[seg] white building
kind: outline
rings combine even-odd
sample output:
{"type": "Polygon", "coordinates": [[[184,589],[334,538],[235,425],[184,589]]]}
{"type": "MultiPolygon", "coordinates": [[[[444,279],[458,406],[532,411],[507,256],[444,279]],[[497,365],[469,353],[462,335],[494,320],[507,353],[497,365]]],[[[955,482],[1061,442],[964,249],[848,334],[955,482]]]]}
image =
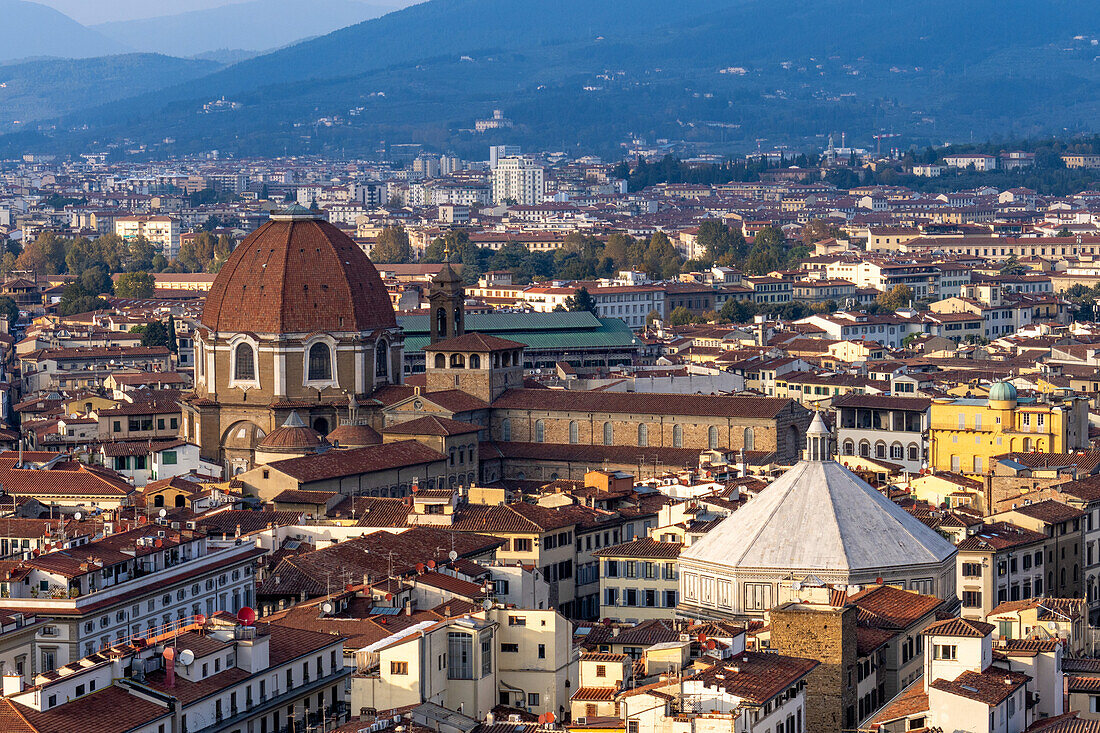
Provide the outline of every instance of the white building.
{"type": "Polygon", "coordinates": [[[233,613],[254,603],[254,562],[264,552],[251,545],[215,549],[208,547],[206,535],[191,530],[149,524],[81,544],[67,543],[5,570],[0,578],[0,613],[33,613],[54,618],[31,671],[41,673],[105,649],[131,637],[152,634],[191,616],[226,611],[233,613]]]}
{"type": "Polygon", "coordinates": [[[128,216],[115,219],[115,234],[128,241],[143,237],[161,250],[164,255],[170,259],[178,257],[180,242],[180,220],[167,216],[128,216]]]}
{"type": "Polygon", "coordinates": [[[116,645],[108,654],[90,655],[56,673],[36,675],[32,687],[24,687],[20,676],[5,674],[0,709],[5,731],[73,731],[81,729],[138,733],[309,730],[331,730],[347,720],[346,685],[349,670],[344,666],[342,637],[320,632],[265,626],[247,626],[223,617],[193,621],[149,639],[141,646],[116,645]]]}
{"type": "Polygon", "coordinates": [[[515,156],[499,159],[492,173],[492,182],[493,202],[499,204],[508,201],[529,205],[540,203],[544,197],[545,189],[543,168],[531,158],[515,156]]]}

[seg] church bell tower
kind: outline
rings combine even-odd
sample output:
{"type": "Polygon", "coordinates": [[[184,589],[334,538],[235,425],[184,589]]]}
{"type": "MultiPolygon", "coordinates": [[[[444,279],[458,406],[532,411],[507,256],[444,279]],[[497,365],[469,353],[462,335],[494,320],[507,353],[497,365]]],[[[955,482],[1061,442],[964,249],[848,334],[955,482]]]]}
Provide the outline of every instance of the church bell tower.
{"type": "Polygon", "coordinates": [[[449,263],[445,263],[439,274],[432,281],[432,286],[428,297],[431,315],[430,332],[430,343],[434,344],[440,341],[460,336],[465,333],[464,322],[464,286],[462,278],[456,273],[449,263]]]}

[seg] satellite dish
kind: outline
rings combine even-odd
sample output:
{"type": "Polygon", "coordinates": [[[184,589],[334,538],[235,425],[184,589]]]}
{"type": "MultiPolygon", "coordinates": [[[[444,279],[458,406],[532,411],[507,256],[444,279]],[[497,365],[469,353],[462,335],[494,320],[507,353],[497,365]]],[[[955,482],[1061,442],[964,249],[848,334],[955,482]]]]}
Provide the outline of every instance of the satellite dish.
{"type": "Polygon", "coordinates": [[[331,602],[326,602],[322,604],[321,609],[324,614],[331,614],[333,611],[333,606],[331,602]]]}
{"type": "Polygon", "coordinates": [[[161,518],[165,518],[167,515],[167,510],[162,508],[157,515],[161,518]]]}
{"type": "Polygon", "coordinates": [[[80,521],[82,518],[82,513],[80,512],[76,512],[73,516],[76,521],[80,521]]]}
{"type": "Polygon", "coordinates": [[[190,665],[195,659],[195,655],[193,651],[189,649],[185,649],[180,652],[179,657],[179,663],[185,666],[190,665]]]}
{"type": "Polygon", "coordinates": [[[453,562],[454,561],[458,558],[458,554],[456,550],[451,550],[448,554],[449,560],[453,562]]]}
{"type": "Polygon", "coordinates": [[[546,723],[550,724],[554,722],[555,718],[555,716],[553,712],[547,712],[546,715],[546,723]]]}
{"type": "Polygon", "coordinates": [[[482,608],[486,611],[491,610],[493,606],[492,600],[486,599],[482,603],[482,608]]]}
{"type": "Polygon", "coordinates": [[[255,623],[257,616],[256,611],[250,607],[244,606],[237,612],[237,620],[244,626],[250,626],[255,623]]]}

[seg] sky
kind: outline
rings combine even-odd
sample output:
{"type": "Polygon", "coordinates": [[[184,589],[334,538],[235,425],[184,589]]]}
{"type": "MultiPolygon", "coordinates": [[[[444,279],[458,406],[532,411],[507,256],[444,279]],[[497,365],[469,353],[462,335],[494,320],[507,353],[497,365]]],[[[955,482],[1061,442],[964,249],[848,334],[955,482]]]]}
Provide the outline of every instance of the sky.
{"type": "MultiPolygon", "coordinates": [[[[92,25],[105,22],[172,15],[195,10],[201,10],[246,1],[244,0],[32,0],[56,9],[84,25],[92,25]]],[[[376,4],[399,7],[411,4],[415,0],[385,0],[376,4]]]]}

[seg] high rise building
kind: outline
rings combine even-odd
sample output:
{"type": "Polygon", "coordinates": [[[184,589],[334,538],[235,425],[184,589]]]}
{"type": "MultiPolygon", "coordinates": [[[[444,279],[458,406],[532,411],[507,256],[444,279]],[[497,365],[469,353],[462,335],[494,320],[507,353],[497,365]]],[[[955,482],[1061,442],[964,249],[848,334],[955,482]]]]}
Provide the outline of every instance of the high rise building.
{"type": "Polygon", "coordinates": [[[503,203],[507,201],[529,205],[541,203],[544,193],[544,175],[543,168],[531,158],[515,156],[499,159],[493,170],[492,178],[494,203],[503,203]]]}

